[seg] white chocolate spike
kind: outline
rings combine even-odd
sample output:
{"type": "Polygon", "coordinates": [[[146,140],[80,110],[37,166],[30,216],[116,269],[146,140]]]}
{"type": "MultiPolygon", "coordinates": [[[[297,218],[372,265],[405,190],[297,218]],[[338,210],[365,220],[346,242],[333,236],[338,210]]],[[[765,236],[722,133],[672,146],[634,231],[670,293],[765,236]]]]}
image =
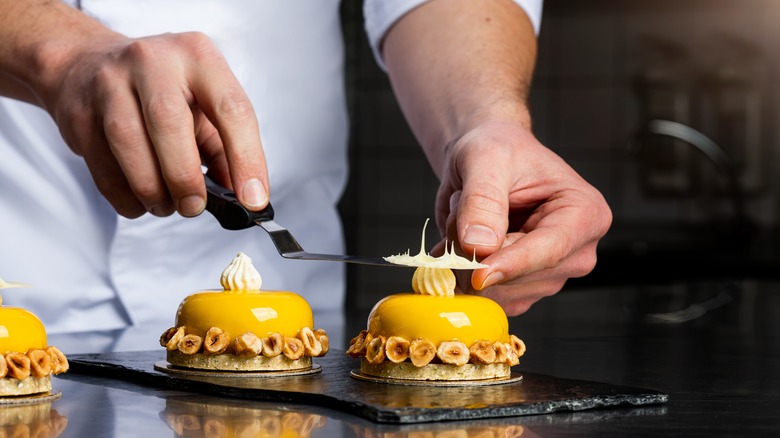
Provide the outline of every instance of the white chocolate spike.
{"type": "Polygon", "coordinates": [[[420,251],[417,255],[426,255],[425,248],[425,234],[429,220],[429,218],[426,218],[423,229],[421,238],[421,242],[420,251]]]}
{"type": "Polygon", "coordinates": [[[2,279],[2,277],[0,277],[0,289],[7,289],[14,288],[29,287],[30,285],[28,284],[12,282],[7,282],[2,279]]]}

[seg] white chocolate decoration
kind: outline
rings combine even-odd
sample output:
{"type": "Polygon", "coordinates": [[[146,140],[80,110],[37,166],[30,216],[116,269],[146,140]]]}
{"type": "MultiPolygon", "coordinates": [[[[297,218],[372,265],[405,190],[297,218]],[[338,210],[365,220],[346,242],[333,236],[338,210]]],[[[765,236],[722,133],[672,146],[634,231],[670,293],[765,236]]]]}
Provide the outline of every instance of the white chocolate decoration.
{"type": "MultiPolygon", "coordinates": [[[[4,289],[17,288],[25,287],[29,287],[29,284],[11,282],[7,282],[2,279],[2,277],[0,277],[0,290],[4,289]]],[[[0,297],[0,304],[2,304],[2,297],[0,297]]]]}
{"type": "Polygon", "coordinates": [[[434,257],[425,252],[425,231],[428,222],[427,218],[422,233],[420,252],[416,256],[411,256],[409,250],[405,253],[384,257],[384,260],[394,264],[416,267],[436,268],[447,269],[477,269],[487,267],[487,265],[477,262],[475,257],[471,260],[456,254],[454,250],[454,242],[450,248],[445,246],[445,252],[442,256],[434,257]]]}
{"type": "Polygon", "coordinates": [[[441,268],[418,267],[415,271],[412,280],[412,287],[415,293],[423,295],[442,296],[454,296],[456,282],[456,278],[451,269],[441,268]]]}
{"type": "Polygon", "coordinates": [[[239,252],[236,256],[221,274],[220,282],[225,291],[259,290],[262,283],[262,279],[259,273],[252,264],[252,259],[242,252],[239,252]]]}

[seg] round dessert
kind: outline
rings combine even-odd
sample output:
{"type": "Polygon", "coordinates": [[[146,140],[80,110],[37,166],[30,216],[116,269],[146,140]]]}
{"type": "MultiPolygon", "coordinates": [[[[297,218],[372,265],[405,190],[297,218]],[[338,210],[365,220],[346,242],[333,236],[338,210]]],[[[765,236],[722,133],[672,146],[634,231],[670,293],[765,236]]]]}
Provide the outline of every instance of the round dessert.
{"type": "Polygon", "coordinates": [[[232,371],[284,371],[309,369],[313,366],[311,358],[325,355],[329,348],[328,337],[323,329],[313,330],[313,318],[311,309],[305,299],[295,293],[286,291],[260,291],[262,279],[247,255],[239,253],[221,275],[222,291],[204,291],[192,294],[183,300],[178,309],[174,326],[164,332],[159,343],[167,349],[167,359],[170,364],[182,367],[209,370],[232,371]]]}
{"type": "MultiPolygon", "coordinates": [[[[53,346],[48,346],[46,332],[43,324],[36,316],[25,309],[2,305],[2,298],[0,295],[0,397],[4,397],[47,393],[51,391],[51,375],[63,373],[68,370],[69,365],[66,357],[60,350],[53,346]]],[[[4,282],[0,278],[0,290],[15,285],[4,282]]]]}
{"type": "Polygon", "coordinates": [[[519,357],[525,353],[525,345],[518,337],[508,334],[508,320],[502,308],[492,300],[479,296],[454,294],[456,280],[453,271],[445,268],[417,267],[412,282],[415,294],[397,294],[386,297],[375,305],[368,318],[368,328],[352,339],[347,355],[361,359],[361,373],[368,376],[407,380],[440,380],[445,381],[499,379],[511,377],[510,367],[519,363],[519,357]]]}

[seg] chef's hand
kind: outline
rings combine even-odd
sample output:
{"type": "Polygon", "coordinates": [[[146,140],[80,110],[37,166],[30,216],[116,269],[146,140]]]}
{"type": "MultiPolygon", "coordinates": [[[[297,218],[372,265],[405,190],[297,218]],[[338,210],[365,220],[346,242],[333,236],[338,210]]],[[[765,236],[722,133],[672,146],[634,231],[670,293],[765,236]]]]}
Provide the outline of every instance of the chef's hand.
{"type": "Polygon", "coordinates": [[[250,102],[219,51],[206,36],[198,33],[160,35],[137,39],[118,36],[102,41],[71,55],[59,82],[45,97],[45,105],[58,125],[63,137],[75,153],[83,157],[100,191],[120,214],[127,217],[137,217],[148,211],[157,216],[168,216],[175,210],[184,216],[196,216],[204,210],[206,195],[200,164],[206,165],[212,177],[234,187],[240,202],[257,211],[268,202],[268,177],[255,114],[250,102]]]}
{"type": "Polygon", "coordinates": [[[70,148],[84,159],[99,190],[122,216],[137,217],[148,211],[159,216],[171,215],[174,210],[185,216],[195,216],[204,210],[206,195],[200,164],[206,165],[211,176],[226,186],[234,188],[240,201],[254,211],[263,208],[268,202],[268,177],[255,113],[246,95],[221,54],[207,37],[198,33],[169,34],[133,39],[118,34],[77,10],[61,2],[0,0],[0,94],[41,106],[51,114],[70,148]]]}
{"type": "MultiPolygon", "coordinates": [[[[520,124],[503,121],[482,123],[458,139],[448,150],[447,164],[437,197],[437,223],[450,242],[457,242],[463,254],[470,259],[473,254],[489,267],[473,271],[459,271],[459,288],[465,293],[476,293],[495,299],[511,316],[523,313],[535,302],[560,290],[568,278],[579,277],[589,273],[595,267],[597,242],[605,234],[611,223],[611,211],[600,193],[585,181],[559,157],[539,143],[530,132],[520,124]]],[[[434,251],[442,251],[442,241],[434,251]]]]}
{"type": "Polygon", "coordinates": [[[474,255],[489,267],[471,272],[469,278],[459,282],[462,291],[479,293],[496,300],[511,315],[522,313],[534,302],[559,290],[568,278],[584,275],[594,268],[597,242],[611,224],[611,213],[602,196],[556,155],[539,143],[530,132],[531,122],[526,102],[530,86],[536,54],[536,38],[530,16],[514,2],[503,0],[449,0],[426,2],[405,14],[393,25],[384,38],[382,48],[390,79],[402,110],[441,182],[436,204],[437,224],[449,240],[459,244],[464,255],[474,255]]]}

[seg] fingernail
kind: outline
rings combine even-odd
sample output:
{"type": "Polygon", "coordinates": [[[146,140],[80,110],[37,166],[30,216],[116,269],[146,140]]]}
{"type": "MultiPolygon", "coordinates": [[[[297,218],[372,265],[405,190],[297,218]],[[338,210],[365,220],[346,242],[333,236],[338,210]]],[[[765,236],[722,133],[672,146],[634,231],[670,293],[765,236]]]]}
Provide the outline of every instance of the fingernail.
{"type": "Polygon", "coordinates": [[[148,211],[153,215],[159,217],[165,217],[171,215],[174,210],[171,203],[166,202],[166,203],[156,205],[151,207],[148,211]]]}
{"type": "Polygon", "coordinates": [[[471,225],[466,229],[463,242],[470,245],[481,246],[494,246],[498,245],[498,237],[492,229],[482,225],[471,225]]]}
{"type": "Polygon", "coordinates": [[[198,215],[204,211],[206,203],[202,197],[195,195],[191,195],[183,198],[179,201],[179,212],[184,216],[189,217],[193,217],[198,215]]]}
{"type": "Polygon", "coordinates": [[[492,286],[500,282],[504,279],[504,275],[500,272],[496,271],[488,275],[488,276],[483,282],[479,289],[479,290],[483,290],[488,287],[492,286]]]}
{"type": "Polygon", "coordinates": [[[268,195],[262,183],[257,179],[251,179],[244,184],[242,191],[243,202],[245,202],[247,206],[254,207],[264,207],[268,200],[268,195]]]}

